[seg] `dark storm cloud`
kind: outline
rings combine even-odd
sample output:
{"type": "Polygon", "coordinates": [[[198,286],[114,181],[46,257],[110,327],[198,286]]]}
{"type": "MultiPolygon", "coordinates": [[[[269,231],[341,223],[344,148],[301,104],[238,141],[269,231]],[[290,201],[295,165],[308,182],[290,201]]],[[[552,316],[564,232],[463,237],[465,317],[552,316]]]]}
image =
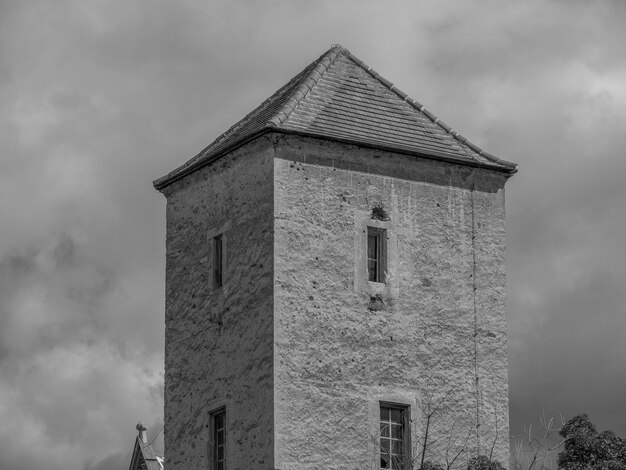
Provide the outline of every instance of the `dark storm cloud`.
{"type": "Polygon", "coordinates": [[[76,4],[65,2],[4,3],[0,17],[0,64],[2,86],[0,90],[2,142],[0,185],[1,234],[0,253],[0,419],[12,425],[0,428],[0,468],[82,468],[85,461],[97,466],[104,457],[131,448],[135,422],[141,418],[158,427],[162,418],[162,324],[157,313],[162,310],[162,266],[157,254],[161,245],[161,200],[151,199],[150,176],[143,166],[156,152],[155,148],[166,150],[152,117],[166,113],[158,99],[149,100],[151,77],[160,75],[137,60],[134,68],[113,53],[105,54],[103,45],[119,27],[114,19],[107,17],[105,4],[76,4]]]}
{"type": "Polygon", "coordinates": [[[65,463],[78,469],[86,455],[77,448],[88,448],[92,438],[108,446],[118,442],[116,428],[136,413],[153,413],[157,419],[162,394],[154,395],[154,388],[160,389],[161,381],[159,357],[155,360],[133,347],[131,334],[125,337],[115,334],[123,331],[123,325],[108,308],[119,294],[116,278],[96,260],[90,259],[71,237],[63,235],[49,246],[30,248],[9,255],[0,262],[0,371],[2,378],[0,389],[0,414],[3,422],[12,424],[0,428],[0,439],[3,445],[0,461],[0,468],[34,468],[65,463]]]}
{"type": "MultiPolygon", "coordinates": [[[[619,340],[626,332],[626,295],[622,287],[626,284],[623,235],[626,229],[626,193],[624,186],[626,141],[623,124],[626,114],[626,95],[623,86],[626,73],[625,63],[615,60],[613,41],[625,42],[626,34],[617,24],[623,19],[623,6],[613,10],[598,4],[577,4],[572,11],[563,12],[561,4],[545,2],[541,18],[530,27],[521,15],[516,24],[502,26],[502,37],[515,31],[515,39],[527,56],[503,59],[492,50],[493,66],[486,68],[492,75],[483,76],[486,64],[478,58],[480,72],[469,76],[468,83],[493,82],[490,91],[487,87],[472,96],[486,98],[494,120],[477,133],[487,148],[521,164],[520,172],[508,185],[507,206],[510,340],[512,432],[520,434],[523,423],[535,422],[544,409],[551,416],[568,416],[587,411],[600,427],[626,433],[622,419],[623,407],[620,397],[626,385],[624,367],[626,353],[619,340]],[[557,23],[561,34],[553,33],[557,23]]],[[[520,50],[510,47],[511,56],[520,50]]]]}
{"type": "Polygon", "coordinates": [[[626,141],[626,65],[621,48],[626,41],[624,2],[543,1],[419,2],[124,2],[64,1],[0,2],[0,402],[0,422],[17,424],[0,428],[0,468],[126,468],[137,419],[148,421],[155,436],[162,421],[164,201],[151,187],[151,180],[183,163],[334,43],[340,42],[460,132],[493,153],[521,164],[520,171],[508,184],[507,207],[512,431],[546,411],[566,415],[586,411],[600,425],[626,434],[622,416],[626,353],[620,338],[624,337],[626,197],[623,187],[626,141]]]}

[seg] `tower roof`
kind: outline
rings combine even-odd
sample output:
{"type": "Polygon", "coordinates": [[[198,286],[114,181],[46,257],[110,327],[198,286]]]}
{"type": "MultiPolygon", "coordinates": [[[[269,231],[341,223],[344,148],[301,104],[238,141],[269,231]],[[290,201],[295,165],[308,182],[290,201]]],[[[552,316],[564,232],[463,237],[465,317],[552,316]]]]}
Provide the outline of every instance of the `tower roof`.
{"type": "Polygon", "coordinates": [[[514,174],[518,165],[500,159],[476,146],[383,77],[341,45],[333,45],[330,49],[223,134],[183,165],[153,183],[158,190],[226,153],[268,131],[298,134],[419,155],[424,157],[487,168],[514,174]]]}

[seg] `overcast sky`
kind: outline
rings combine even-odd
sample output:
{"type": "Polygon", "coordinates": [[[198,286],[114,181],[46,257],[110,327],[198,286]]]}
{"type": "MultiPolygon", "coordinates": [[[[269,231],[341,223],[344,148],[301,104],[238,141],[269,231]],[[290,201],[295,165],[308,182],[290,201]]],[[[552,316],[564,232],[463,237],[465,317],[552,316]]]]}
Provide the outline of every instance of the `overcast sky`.
{"type": "MultiPolygon", "coordinates": [[[[340,43],[457,130],[488,151],[520,165],[520,171],[507,185],[507,252],[510,359],[511,430],[516,433],[542,413],[567,418],[586,411],[598,426],[626,435],[626,59],[626,1],[590,1],[271,1],[175,2],[163,0],[105,1],[0,0],[0,469],[127,469],[138,419],[146,421],[151,439],[162,427],[165,200],[150,183],[195,154],[333,44],[340,43]]],[[[154,444],[162,450],[160,435],[154,444]]]]}

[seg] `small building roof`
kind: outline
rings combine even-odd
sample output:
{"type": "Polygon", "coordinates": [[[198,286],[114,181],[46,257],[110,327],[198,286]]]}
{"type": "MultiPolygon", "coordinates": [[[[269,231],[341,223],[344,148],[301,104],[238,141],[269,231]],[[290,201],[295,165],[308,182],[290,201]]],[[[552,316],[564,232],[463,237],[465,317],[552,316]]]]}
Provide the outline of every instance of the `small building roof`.
{"type": "Polygon", "coordinates": [[[146,428],[142,422],[139,422],[136,427],[138,434],[135,440],[135,443],[131,460],[129,470],[164,470],[164,461],[163,456],[157,454],[147,439],[146,428]]]}
{"type": "Polygon", "coordinates": [[[518,165],[500,159],[476,146],[383,77],[341,45],[334,45],[250,113],[221,135],[197,155],[178,168],[154,182],[155,189],[159,189],[207,164],[231,150],[269,131],[296,134],[345,142],[474,166],[486,167],[508,173],[515,173],[518,165]]]}

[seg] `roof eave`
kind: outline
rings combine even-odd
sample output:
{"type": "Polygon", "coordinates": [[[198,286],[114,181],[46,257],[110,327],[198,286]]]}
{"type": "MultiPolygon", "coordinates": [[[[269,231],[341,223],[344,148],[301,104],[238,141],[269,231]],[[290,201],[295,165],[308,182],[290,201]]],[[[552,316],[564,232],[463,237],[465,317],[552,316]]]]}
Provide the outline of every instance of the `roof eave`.
{"type": "Polygon", "coordinates": [[[490,156],[502,163],[483,162],[459,157],[454,155],[439,152],[423,150],[414,150],[378,143],[366,142],[359,140],[302,131],[289,129],[272,129],[273,132],[286,134],[290,134],[320,139],[385,151],[413,156],[460,165],[487,169],[512,175],[517,172],[518,165],[498,158],[494,156],[490,156]]]}
{"type": "Polygon", "coordinates": [[[436,125],[437,125],[456,140],[462,144],[467,146],[479,155],[496,164],[506,167],[511,175],[517,172],[518,164],[501,159],[490,153],[485,151],[470,141],[465,137],[452,129],[452,127],[447,125],[431,112],[425,108],[425,106],[412,98],[406,93],[402,91],[391,82],[385,78],[345,48],[339,45],[339,46],[350,58],[355,63],[383,85],[393,92],[401,99],[426,116],[436,125]]]}
{"type": "Polygon", "coordinates": [[[319,79],[343,50],[342,46],[334,45],[331,49],[320,56],[318,60],[309,65],[255,109],[226,131],[189,161],[198,160],[186,167],[187,163],[179,167],[153,182],[154,187],[159,191],[171,183],[185,176],[244,144],[281,125],[298,105],[300,100],[313,88],[319,79]],[[272,98],[278,95],[296,79],[302,80],[300,84],[292,93],[291,97],[265,124],[261,129],[241,139],[232,142],[212,155],[210,149],[220,142],[228,138],[234,130],[240,127],[262,109],[264,105],[268,104],[272,98]],[[307,71],[306,75],[301,75],[307,71]]]}
{"type": "Polygon", "coordinates": [[[176,181],[215,161],[224,155],[256,139],[267,132],[274,130],[272,127],[266,126],[240,140],[233,141],[233,143],[223,148],[218,152],[212,155],[209,153],[206,157],[199,160],[188,166],[183,165],[160,178],[153,181],[153,185],[155,189],[161,192],[166,187],[176,181]]]}
{"type": "Polygon", "coordinates": [[[452,155],[438,152],[423,150],[414,150],[376,143],[366,142],[360,140],[295,130],[278,128],[266,126],[254,133],[225,147],[216,153],[200,160],[189,166],[183,166],[152,182],[155,189],[161,191],[166,187],[176,181],[219,159],[224,155],[248,143],[269,132],[288,134],[337,142],[369,148],[415,156],[428,159],[478,168],[483,168],[512,175],[516,173],[518,168],[517,164],[500,159],[494,155],[488,154],[493,163],[467,159],[452,155]]]}

